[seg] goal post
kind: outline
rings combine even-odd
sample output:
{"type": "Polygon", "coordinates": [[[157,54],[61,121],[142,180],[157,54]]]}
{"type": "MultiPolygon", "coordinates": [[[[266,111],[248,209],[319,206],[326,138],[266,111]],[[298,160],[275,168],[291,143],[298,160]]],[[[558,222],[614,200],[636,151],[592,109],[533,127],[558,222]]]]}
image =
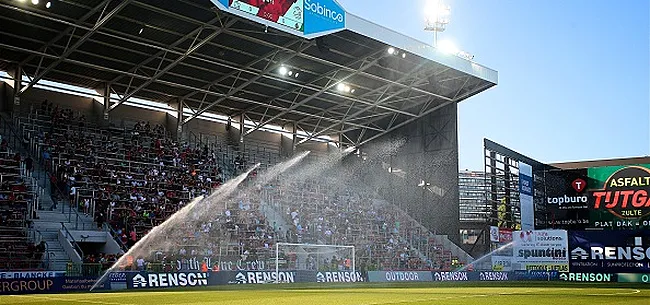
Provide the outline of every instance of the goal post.
{"type": "Polygon", "coordinates": [[[356,272],[356,259],[355,246],[318,244],[286,243],[281,242],[276,244],[275,249],[275,272],[278,273],[283,265],[284,269],[289,270],[326,271],[347,271],[356,272]]]}

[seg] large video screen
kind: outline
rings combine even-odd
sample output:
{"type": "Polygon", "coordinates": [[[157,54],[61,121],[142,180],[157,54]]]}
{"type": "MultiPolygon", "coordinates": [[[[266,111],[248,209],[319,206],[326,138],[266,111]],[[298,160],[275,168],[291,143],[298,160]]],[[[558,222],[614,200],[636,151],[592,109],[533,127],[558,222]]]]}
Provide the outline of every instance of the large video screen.
{"type": "Polygon", "coordinates": [[[304,0],[230,0],[229,4],[230,8],[236,9],[259,17],[291,28],[304,33],[304,0]]]}

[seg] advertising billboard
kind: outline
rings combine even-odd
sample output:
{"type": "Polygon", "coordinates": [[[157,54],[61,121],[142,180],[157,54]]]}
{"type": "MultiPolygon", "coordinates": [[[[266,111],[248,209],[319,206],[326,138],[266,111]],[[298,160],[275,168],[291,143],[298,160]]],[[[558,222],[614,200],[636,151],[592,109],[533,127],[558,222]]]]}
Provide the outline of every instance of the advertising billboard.
{"type": "Polygon", "coordinates": [[[308,38],[312,38],[318,36],[345,29],[346,25],[346,12],[341,5],[338,4],[336,0],[212,0],[212,2],[229,12],[269,25],[279,25],[278,29],[284,29],[293,34],[303,35],[308,38]]]}
{"type": "Polygon", "coordinates": [[[515,231],[513,235],[513,257],[512,266],[513,270],[544,271],[549,271],[553,270],[563,272],[569,272],[568,243],[567,230],[528,230],[526,231],[515,231]]]}
{"type": "Polygon", "coordinates": [[[594,185],[589,185],[590,226],[596,228],[621,230],[650,229],[650,164],[629,166],[615,166],[592,168],[588,168],[588,176],[594,185]]]}
{"type": "Polygon", "coordinates": [[[550,228],[566,229],[573,230],[582,230],[589,225],[589,199],[587,191],[588,185],[587,169],[578,169],[576,170],[563,170],[549,171],[545,173],[546,197],[544,200],[548,214],[545,225],[550,228]]]}
{"type": "Polygon", "coordinates": [[[273,22],[282,25],[289,27],[300,32],[304,32],[304,13],[303,9],[304,5],[304,0],[229,0],[229,7],[233,9],[245,12],[273,22]]]}
{"type": "Polygon", "coordinates": [[[140,273],[131,273],[127,274],[127,287],[130,289],[141,289],[164,288],[191,287],[208,286],[208,281],[209,273],[205,272],[183,272],[161,273],[150,273],[142,272],[140,273]]]}
{"type": "MultiPolygon", "coordinates": [[[[97,278],[91,277],[72,277],[59,276],[55,277],[42,277],[26,278],[16,277],[0,279],[0,295],[7,294],[25,294],[48,293],[61,293],[79,291],[87,291],[97,282],[97,278]]],[[[104,281],[94,288],[100,290],[111,290],[110,281],[104,281]]]]}
{"type": "Polygon", "coordinates": [[[519,165],[519,187],[520,201],[521,223],[521,230],[535,230],[535,214],[534,216],[535,208],[533,198],[533,179],[532,168],[530,165],[520,162],[519,165]]]}
{"type": "Polygon", "coordinates": [[[570,267],[571,272],[590,273],[646,273],[650,272],[650,230],[641,231],[623,230],[609,231],[572,231],[569,233],[570,267]]]}

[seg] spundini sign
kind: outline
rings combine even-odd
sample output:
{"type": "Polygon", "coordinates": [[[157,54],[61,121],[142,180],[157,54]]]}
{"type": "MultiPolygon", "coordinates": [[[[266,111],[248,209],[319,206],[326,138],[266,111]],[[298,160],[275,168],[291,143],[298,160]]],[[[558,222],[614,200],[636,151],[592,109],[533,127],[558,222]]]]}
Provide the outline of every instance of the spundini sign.
{"type": "Polygon", "coordinates": [[[650,272],[650,230],[642,231],[620,231],[571,231],[569,235],[570,261],[570,268],[572,272],[587,272],[596,273],[600,272],[615,273],[622,273],[629,272],[633,273],[650,272]]]}
{"type": "Polygon", "coordinates": [[[589,168],[588,173],[589,177],[596,181],[598,185],[589,192],[591,226],[608,229],[637,229],[650,228],[650,164],[636,166],[620,167],[609,167],[589,168]]]}
{"type": "Polygon", "coordinates": [[[137,273],[128,275],[127,286],[129,288],[159,288],[182,287],[187,287],[208,286],[208,273],[200,272],[187,272],[189,273],[180,272],[178,273],[137,273]]]}
{"type": "Polygon", "coordinates": [[[531,230],[527,231],[515,231],[513,241],[513,270],[547,270],[545,271],[555,270],[563,272],[567,272],[569,263],[568,254],[568,246],[567,231],[563,230],[531,230]]]}

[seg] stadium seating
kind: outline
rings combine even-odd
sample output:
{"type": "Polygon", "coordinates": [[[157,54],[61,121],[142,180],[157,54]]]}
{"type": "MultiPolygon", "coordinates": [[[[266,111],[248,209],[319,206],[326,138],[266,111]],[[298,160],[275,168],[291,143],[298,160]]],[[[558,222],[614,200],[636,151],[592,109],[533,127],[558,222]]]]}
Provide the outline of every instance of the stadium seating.
{"type": "Polygon", "coordinates": [[[47,246],[43,244],[35,244],[35,239],[29,235],[28,230],[30,215],[34,210],[36,203],[35,193],[33,191],[34,183],[22,174],[21,165],[21,156],[12,152],[7,145],[4,139],[0,153],[0,270],[32,270],[46,267],[43,261],[47,246]]]}
{"type": "MultiPolygon", "coordinates": [[[[139,122],[129,128],[99,128],[87,123],[82,115],[76,115],[70,110],[47,105],[18,122],[31,148],[50,172],[52,188],[60,190],[83,213],[92,214],[100,229],[107,222],[118,241],[128,248],[196,196],[209,193],[223,182],[252,164],[264,159],[266,167],[280,160],[266,153],[258,155],[253,151],[240,151],[224,143],[179,143],[172,139],[161,125],[151,127],[148,122],[139,122]]],[[[322,244],[351,244],[356,246],[359,265],[368,270],[451,270],[452,255],[435,241],[432,234],[404,212],[368,192],[336,187],[332,181],[285,182],[279,179],[255,192],[235,196],[208,222],[183,224],[184,238],[170,251],[157,253],[150,265],[173,270],[175,261],[186,258],[211,256],[269,260],[275,256],[274,244],[279,241],[322,244]],[[280,228],[268,223],[269,207],[277,214],[283,215],[283,222],[291,225],[280,228]]],[[[85,263],[107,266],[117,257],[112,254],[86,253],[85,263]]],[[[132,268],[138,268],[135,258],[132,268]]]]}

